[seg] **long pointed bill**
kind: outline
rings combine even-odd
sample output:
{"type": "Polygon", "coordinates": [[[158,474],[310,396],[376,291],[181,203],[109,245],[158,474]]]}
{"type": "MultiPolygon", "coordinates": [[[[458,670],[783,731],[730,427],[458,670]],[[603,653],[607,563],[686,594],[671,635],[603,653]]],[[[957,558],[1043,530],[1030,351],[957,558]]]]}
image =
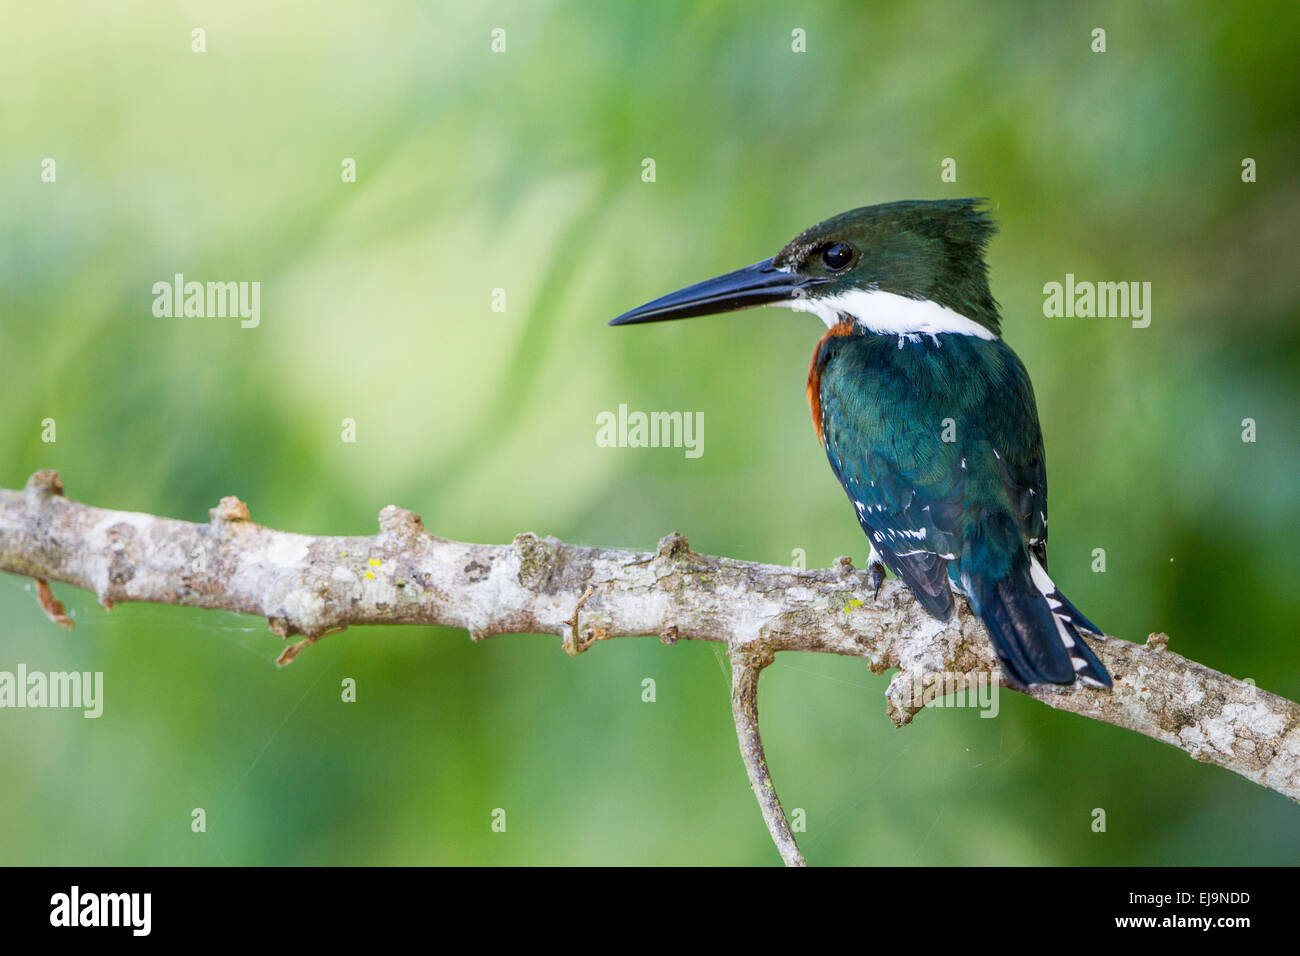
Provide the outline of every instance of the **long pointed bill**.
{"type": "Polygon", "coordinates": [[[748,267],[697,283],[649,302],[622,314],[607,324],[614,326],[677,319],[728,312],[760,305],[790,300],[799,296],[804,288],[827,280],[803,276],[775,268],[770,258],[748,267]]]}

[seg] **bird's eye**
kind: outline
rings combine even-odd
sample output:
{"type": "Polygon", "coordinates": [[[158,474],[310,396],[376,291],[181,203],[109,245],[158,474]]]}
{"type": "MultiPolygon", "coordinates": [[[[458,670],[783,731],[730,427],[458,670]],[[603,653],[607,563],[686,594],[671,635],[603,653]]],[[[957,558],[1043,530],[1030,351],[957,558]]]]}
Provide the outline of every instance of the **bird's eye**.
{"type": "Polygon", "coordinates": [[[854,250],[848,243],[840,241],[827,246],[822,252],[822,260],[829,269],[836,271],[843,269],[853,260],[854,250]]]}

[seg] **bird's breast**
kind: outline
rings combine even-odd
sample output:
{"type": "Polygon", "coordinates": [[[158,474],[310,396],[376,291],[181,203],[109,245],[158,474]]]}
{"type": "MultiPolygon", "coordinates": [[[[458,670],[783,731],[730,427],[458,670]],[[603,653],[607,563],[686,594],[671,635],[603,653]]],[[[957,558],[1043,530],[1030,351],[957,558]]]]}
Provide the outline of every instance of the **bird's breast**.
{"type": "Polygon", "coordinates": [[[811,359],[806,389],[813,425],[819,442],[825,444],[823,429],[823,418],[821,398],[821,380],[825,362],[825,346],[831,339],[853,335],[855,331],[852,320],[842,316],[840,321],[830,327],[818,342],[815,348],[811,359]]]}

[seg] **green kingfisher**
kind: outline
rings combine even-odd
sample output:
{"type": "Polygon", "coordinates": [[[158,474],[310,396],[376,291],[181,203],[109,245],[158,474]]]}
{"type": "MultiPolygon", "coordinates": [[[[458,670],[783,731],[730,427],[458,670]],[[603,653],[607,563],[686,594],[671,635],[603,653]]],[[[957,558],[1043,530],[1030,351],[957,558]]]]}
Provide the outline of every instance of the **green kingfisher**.
{"type": "Polygon", "coordinates": [[[609,325],[625,325],[721,313],[769,303],[815,314],[827,327],[812,356],[806,387],[813,427],[869,541],[870,580],[877,593],[886,568],[901,579],[927,612],[942,622],[954,611],[954,592],[965,597],[988,631],[1007,680],[1016,686],[1075,682],[1109,688],[1111,677],[1080,634],[1102,634],[1058,589],[1047,574],[1047,491],[1044,448],[1031,381],[1020,359],[1001,338],[999,309],[990,291],[984,251],[995,227],[983,199],[896,202],[854,209],[804,230],[771,258],[665,295],[618,316],[609,325]]]}

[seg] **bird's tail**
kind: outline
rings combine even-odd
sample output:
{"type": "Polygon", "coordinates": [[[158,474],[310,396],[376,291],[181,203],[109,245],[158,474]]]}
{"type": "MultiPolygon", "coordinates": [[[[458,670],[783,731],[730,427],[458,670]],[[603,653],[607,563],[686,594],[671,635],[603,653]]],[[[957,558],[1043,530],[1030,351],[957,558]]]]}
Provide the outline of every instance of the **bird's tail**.
{"type": "Polygon", "coordinates": [[[997,577],[976,573],[968,575],[968,592],[974,609],[986,625],[1003,668],[1012,680],[1023,685],[1046,683],[1068,684],[1078,679],[1091,686],[1110,687],[1113,683],[1105,668],[1080,636],[1080,632],[1095,634],[1101,633],[1060,593],[1038,561],[1022,547],[1012,559],[1007,573],[997,577]]]}

